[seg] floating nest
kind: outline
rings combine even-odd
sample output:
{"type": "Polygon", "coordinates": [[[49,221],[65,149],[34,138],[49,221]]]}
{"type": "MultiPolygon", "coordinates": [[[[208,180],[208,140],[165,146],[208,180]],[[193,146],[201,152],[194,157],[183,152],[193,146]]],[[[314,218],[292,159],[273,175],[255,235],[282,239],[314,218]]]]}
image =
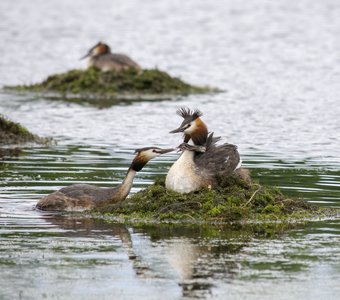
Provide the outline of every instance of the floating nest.
{"type": "Polygon", "coordinates": [[[309,219],[318,216],[334,215],[335,211],[327,210],[311,204],[301,199],[293,199],[285,197],[277,188],[268,187],[255,183],[249,183],[236,176],[219,178],[219,184],[216,188],[203,190],[186,194],[182,194],[167,190],[162,179],[157,180],[153,185],[135,194],[120,204],[112,205],[103,208],[99,211],[120,219],[142,221],[174,222],[215,223],[242,223],[272,221],[285,221],[309,219]]]}
{"type": "Polygon", "coordinates": [[[205,93],[217,91],[217,89],[195,86],[187,83],[178,78],[170,76],[168,73],[155,69],[145,70],[139,72],[133,69],[124,70],[119,72],[112,71],[104,72],[92,67],[86,70],[72,70],[62,74],[50,75],[47,79],[40,83],[30,85],[8,86],[4,88],[8,90],[25,91],[29,91],[41,93],[51,93],[58,94],[65,98],[73,98],[77,97],[86,98],[125,98],[129,99],[138,98],[148,98],[153,99],[155,95],[161,98],[170,95],[181,95],[205,93]]]}
{"type": "Polygon", "coordinates": [[[17,145],[28,143],[50,144],[51,139],[47,138],[43,138],[31,133],[24,127],[18,123],[11,121],[4,116],[0,115],[0,157],[7,156],[18,156],[21,152],[20,148],[17,147],[17,145]],[[15,144],[15,147],[7,147],[15,144]]]}

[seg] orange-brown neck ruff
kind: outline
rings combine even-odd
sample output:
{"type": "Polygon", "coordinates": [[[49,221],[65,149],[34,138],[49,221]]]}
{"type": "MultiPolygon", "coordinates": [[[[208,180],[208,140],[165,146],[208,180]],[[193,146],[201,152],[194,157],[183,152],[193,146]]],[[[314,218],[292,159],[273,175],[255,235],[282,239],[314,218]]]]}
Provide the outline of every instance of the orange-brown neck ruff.
{"type": "Polygon", "coordinates": [[[130,168],[135,171],[138,172],[147,164],[148,160],[144,155],[138,154],[134,159],[131,164],[130,168]]]}
{"type": "Polygon", "coordinates": [[[108,46],[107,46],[104,44],[99,44],[97,50],[97,55],[102,55],[108,53],[109,53],[109,50],[108,46]]]}
{"type": "Polygon", "coordinates": [[[205,124],[200,118],[197,118],[195,121],[195,126],[196,126],[195,130],[191,133],[191,137],[195,145],[205,145],[207,140],[208,132],[207,126],[205,124]]]}

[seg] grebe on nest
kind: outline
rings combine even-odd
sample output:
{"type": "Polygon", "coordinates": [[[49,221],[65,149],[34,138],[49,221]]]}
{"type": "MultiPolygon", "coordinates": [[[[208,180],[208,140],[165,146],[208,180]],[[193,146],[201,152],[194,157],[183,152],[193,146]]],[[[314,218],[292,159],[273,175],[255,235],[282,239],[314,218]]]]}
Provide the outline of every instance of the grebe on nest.
{"type": "Polygon", "coordinates": [[[180,108],[176,113],[185,119],[179,127],[170,133],[184,132],[184,142],[178,147],[182,152],[181,156],[171,167],[166,177],[166,188],[181,193],[187,193],[198,190],[205,187],[214,187],[217,183],[216,176],[230,176],[239,168],[241,163],[239,154],[237,150],[237,146],[227,143],[220,145],[215,144],[221,138],[214,138],[212,132],[209,136],[206,124],[201,120],[202,113],[198,110],[192,110],[185,108],[180,108]],[[191,139],[194,145],[187,144],[191,139]]]}
{"type": "Polygon", "coordinates": [[[89,67],[94,67],[103,71],[119,71],[127,69],[134,69],[141,72],[141,67],[135,62],[131,58],[124,54],[115,53],[111,53],[110,47],[106,44],[99,42],[89,50],[87,54],[80,59],[84,59],[89,57],[88,63],[89,67]]]}

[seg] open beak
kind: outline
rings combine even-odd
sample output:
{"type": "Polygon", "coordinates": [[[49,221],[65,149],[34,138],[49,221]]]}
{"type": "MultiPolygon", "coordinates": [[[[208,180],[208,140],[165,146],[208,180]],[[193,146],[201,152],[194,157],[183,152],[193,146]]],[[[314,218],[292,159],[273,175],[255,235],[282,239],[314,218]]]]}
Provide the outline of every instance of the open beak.
{"type": "Polygon", "coordinates": [[[175,148],[168,148],[166,149],[159,149],[157,152],[161,154],[164,154],[175,150],[175,148]]]}
{"type": "Polygon", "coordinates": [[[88,53],[79,59],[80,60],[82,60],[86,58],[90,55],[90,52],[88,53]]]}
{"type": "Polygon", "coordinates": [[[182,132],[186,129],[184,127],[180,127],[176,129],[169,132],[170,133],[177,133],[182,132]]]}

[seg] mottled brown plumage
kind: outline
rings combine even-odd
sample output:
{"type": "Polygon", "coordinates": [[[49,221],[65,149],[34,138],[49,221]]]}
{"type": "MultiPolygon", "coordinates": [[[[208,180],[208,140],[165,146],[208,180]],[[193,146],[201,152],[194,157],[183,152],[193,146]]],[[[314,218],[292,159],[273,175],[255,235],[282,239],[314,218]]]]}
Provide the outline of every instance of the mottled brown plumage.
{"type": "Polygon", "coordinates": [[[229,176],[233,173],[240,162],[240,158],[239,154],[237,150],[237,146],[230,144],[226,143],[221,145],[215,145],[220,139],[220,137],[216,138],[213,137],[213,132],[208,137],[205,146],[205,151],[201,150],[204,148],[202,146],[192,145],[188,145],[184,143],[179,146],[180,150],[193,151],[194,153],[193,160],[195,164],[195,172],[204,179],[209,182],[210,185],[216,185],[216,176],[229,176]]]}

